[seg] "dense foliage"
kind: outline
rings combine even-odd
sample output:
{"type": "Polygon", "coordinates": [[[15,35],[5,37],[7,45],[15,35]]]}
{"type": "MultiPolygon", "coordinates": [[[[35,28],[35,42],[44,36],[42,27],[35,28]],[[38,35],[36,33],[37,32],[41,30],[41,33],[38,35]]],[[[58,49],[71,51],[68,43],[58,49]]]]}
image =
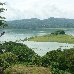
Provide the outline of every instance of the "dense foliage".
{"type": "MultiPolygon", "coordinates": [[[[0,64],[2,64],[3,67],[4,62],[9,63],[7,64],[12,65],[14,62],[14,64],[19,63],[24,63],[26,65],[40,65],[40,56],[37,55],[33,50],[29,48],[25,45],[19,43],[11,42],[6,42],[2,44],[0,44],[0,60],[1,58],[0,64]],[[3,65],[2,62],[1,61],[3,61],[3,65]]],[[[1,66],[2,65],[0,65],[0,66],[1,66]]]]}
{"type": "Polygon", "coordinates": [[[5,69],[10,66],[16,64],[22,64],[26,66],[40,66],[52,68],[51,69],[52,74],[74,74],[74,48],[61,50],[61,49],[54,50],[47,52],[47,54],[42,57],[38,56],[33,50],[27,47],[27,46],[20,43],[10,42],[12,41],[8,42],[7,42],[0,44],[0,68],[1,66],[4,70],[5,69]]]}
{"type": "Polygon", "coordinates": [[[19,29],[17,28],[21,29],[19,28],[24,29],[31,29],[35,30],[33,29],[46,28],[74,28],[74,19],[71,19],[59,18],[50,17],[50,18],[42,20],[35,18],[27,19],[17,20],[11,21],[7,21],[8,27],[9,28],[16,28],[19,29]]]}
{"type": "Polygon", "coordinates": [[[64,74],[68,74],[68,72],[72,74],[74,74],[74,48],[70,49],[67,49],[66,51],[66,49],[62,51],[63,50],[57,49],[59,50],[54,50],[49,52],[48,51],[46,55],[42,57],[42,66],[48,67],[48,66],[52,68],[52,70],[53,74],[64,74]],[[62,73],[60,73],[60,72],[61,72],[62,73]]]}
{"type": "Polygon", "coordinates": [[[61,35],[65,34],[65,31],[64,30],[57,30],[59,31],[54,31],[56,32],[50,34],[54,34],[56,35],[63,34],[61,35]]]}

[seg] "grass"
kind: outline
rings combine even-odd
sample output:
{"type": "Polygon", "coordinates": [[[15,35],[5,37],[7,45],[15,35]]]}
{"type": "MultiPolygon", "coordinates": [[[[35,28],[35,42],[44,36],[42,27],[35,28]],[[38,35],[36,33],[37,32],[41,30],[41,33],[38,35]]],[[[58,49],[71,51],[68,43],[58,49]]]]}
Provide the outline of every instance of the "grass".
{"type": "Polygon", "coordinates": [[[47,34],[49,35],[37,36],[28,38],[28,41],[32,41],[41,42],[54,42],[67,43],[74,43],[74,36],[65,34],[64,35],[60,34],[56,35],[54,34],[47,34]]]}
{"type": "Polygon", "coordinates": [[[50,74],[50,72],[49,68],[41,67],[28,67],[20,65],[16,65],[10,68],[7,68],[4,72],[4,74],[50,74]]]}

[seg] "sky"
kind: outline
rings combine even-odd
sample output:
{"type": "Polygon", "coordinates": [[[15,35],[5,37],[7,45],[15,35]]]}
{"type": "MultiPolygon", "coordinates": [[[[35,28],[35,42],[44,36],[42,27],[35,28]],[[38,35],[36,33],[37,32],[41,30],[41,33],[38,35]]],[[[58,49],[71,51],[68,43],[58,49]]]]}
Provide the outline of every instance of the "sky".
{"type": "Polygon", "coordinates": [[[74,0],[0,0],[0,2],[5,2],[6,4],[4,7],[8,10],[1,14],[6,17],[6,20],[13,20],[24,19],[37,18],[42,19],[46,19],[51,17],[60,18],[67,18],[74,19],[74,0]]]}

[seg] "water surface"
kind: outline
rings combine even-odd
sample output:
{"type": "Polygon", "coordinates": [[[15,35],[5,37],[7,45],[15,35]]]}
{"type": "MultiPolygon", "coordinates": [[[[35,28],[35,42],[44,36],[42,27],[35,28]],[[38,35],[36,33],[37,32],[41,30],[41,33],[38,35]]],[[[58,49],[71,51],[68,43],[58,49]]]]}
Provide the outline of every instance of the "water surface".
{"type": "MultiPolygon", "coordinates": [[[[63,49],[67,48],[65,49],[73,48],[74,46],[74,44],[63,43],[51,42],[36,42],[30,41],[26,41],[22,42],[24,41],[19,41],[19,40],[21,39],[22,40],[26,38],[27,37],[28,38],[32,36],[39,36],[47,34],[49,34],[58,30],[58,29],[51,28],[49,29],[40,29],[34,30],[20,29],[0,29],[0,33],[4,31],[5,31],[5,33],[1,38],[0,36],[0,40],[1,42],[6,41],[14,41],[14,43],[17,39],[18,40],[20,44],[21,43],[25,44],[29,47],[32,48],[35,52],[41,56],[45,55],[48,51],[54,50],[59,48],[63,49]]],[[[74,29],[64,28],[66,29],[62,29],[67,33],[65,34],[73,35],[74,37],[74,29]]]]}

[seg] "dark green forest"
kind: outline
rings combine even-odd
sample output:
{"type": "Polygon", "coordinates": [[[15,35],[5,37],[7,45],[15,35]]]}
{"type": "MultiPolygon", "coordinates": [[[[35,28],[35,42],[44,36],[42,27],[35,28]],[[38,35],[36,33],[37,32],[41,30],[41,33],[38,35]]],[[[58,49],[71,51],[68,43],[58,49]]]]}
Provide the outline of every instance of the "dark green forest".
{"type": "Polygon", "coordinates": [[[8,27],[6,28],[14,28],[21,29],[19,28],[24,29],[32,29],[45,28],[74,28],[74,19],[58,18],[50,17],[50,18],[42,20],[36,18],[26,19],[19,20],[7,21],[8,27]]]}

